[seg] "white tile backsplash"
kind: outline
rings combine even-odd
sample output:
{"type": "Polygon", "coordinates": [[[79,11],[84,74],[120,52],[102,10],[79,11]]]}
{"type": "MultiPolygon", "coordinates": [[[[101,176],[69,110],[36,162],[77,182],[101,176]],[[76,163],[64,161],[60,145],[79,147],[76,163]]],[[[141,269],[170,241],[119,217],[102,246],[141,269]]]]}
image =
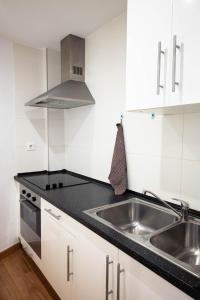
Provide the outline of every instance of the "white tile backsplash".
{"type": "Polygon", "coordinates": [[[200,161],[183,160],[182,164],[182,173],[181,192],[181,196],[185,201],[189,201],[190,205],[194,208],[198,210],[200,210],[200,191],[199,187],[200,171],[200,161]]]}
{"type": "Polygon", "coordinates": [[[182,155],[183,143],[182,145],[183,135],[183,115],[172,115],[170,116],[163,116],[162,118],[161,133],[160,145],[161,143],[161,151],[160,155],[166,157],[181,159],[182,155]]]}
{"type": "Polygon", "coordinates": [[[195,113],[191,114],[185,114],[184,117],[184,123],[183,142],[183,157],[184,159],[195,160],[200,160],[200,144],[199,140],[200,126],[200,114],[198,113],[195,113]]]}

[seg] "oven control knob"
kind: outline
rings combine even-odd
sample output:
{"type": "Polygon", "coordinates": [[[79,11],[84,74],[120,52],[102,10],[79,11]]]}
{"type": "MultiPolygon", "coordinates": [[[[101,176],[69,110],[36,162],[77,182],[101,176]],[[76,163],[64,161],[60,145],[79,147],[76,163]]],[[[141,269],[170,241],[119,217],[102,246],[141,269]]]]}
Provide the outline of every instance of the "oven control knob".
{"type": "Polygon", "coordinates": [[[32,197],[32,201],[35,202],[36,201],[36,197],[32,197]]]}
{"type": "Polygon", "coordinates": [[[22,194],[26,194],[26,190],[22,190],[22,194]]]}
{"type": "Polygon", "coordinates": [[[46,188],[44,189],[49,190],[50,190],[50,184],[46,184],[46,188]]]}
{"type": "Polygon", "coordinates": [[[30,198],[31,197],[31,193],[27,193],[27,198],[30,198]]]}

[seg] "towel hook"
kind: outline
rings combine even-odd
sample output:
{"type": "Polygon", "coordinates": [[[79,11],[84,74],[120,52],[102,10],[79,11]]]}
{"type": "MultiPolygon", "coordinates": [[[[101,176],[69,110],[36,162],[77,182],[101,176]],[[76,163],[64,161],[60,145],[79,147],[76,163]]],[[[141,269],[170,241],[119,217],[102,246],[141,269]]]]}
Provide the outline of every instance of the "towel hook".
{"type": "Polygon", "coordinates": [[[123,116],[124,115],[121,115],[120,119],[120,123],[122,126],[123,116]]]}

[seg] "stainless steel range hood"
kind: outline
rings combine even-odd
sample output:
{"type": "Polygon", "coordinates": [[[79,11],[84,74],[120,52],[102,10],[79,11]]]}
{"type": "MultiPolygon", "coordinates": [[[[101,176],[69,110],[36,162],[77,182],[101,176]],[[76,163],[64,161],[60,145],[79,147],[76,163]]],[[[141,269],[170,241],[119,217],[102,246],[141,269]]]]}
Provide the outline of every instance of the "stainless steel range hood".
{"type": "Polygon", "coordinates": [[[68,109],[81,106],[90,105],[95,103],[94,99],[87,86],[85,83],[85,39],[73,35],[69,35],[61,41],[61,77],[62,83],[33,99],[25,104],[27,106],[43,107],[61,109],[68,109]]]}

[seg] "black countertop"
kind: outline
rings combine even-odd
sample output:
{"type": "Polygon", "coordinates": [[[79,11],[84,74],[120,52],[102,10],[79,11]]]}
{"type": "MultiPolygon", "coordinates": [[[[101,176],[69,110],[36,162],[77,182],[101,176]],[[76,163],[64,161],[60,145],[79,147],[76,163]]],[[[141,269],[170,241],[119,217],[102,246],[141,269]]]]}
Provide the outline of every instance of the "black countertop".
{"type": "Polygon", "coordinates": [[[200,299],[200,279],[179,267],[143,246],[131,240],[107,226],[87,215],[82,211],[104,205],[111,204],[131,198],[135,196],[149,201],[158,202],[149,197],[145,197],[140,194],[131,191],[127,191],[123,196],[115,196],[112,189],[109,184],[103,183],[96,180],[70,172],[66,172],[70,175],[74,175],[79,178],[91,181],[90,183],[82,185],[46,191],[40,189],[26,180],[26,176],[30,176],[30,173],[19,174],[15,176],[15,180],[22,184],[46,200],[50,203],[93,231],[117,247],[121,250],[135,259],[181,290],[195,299],[200,299]]]}

